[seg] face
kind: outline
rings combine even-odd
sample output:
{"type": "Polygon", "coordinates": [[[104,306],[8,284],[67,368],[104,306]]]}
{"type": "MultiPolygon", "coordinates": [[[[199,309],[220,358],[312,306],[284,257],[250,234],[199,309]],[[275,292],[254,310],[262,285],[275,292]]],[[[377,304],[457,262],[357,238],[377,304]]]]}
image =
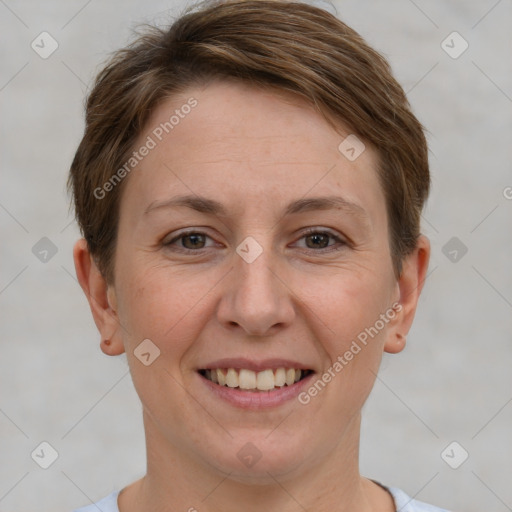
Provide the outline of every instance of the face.
{"type": "Polygon", "coordinates": [[[337,132],[317,113],[299,98],[225,82],[192,89],[159,105],[141,136],[137,148],[151,139],[156,143],[130,174],[122,195],[114,281],[107,294],[120,326],[115,336],[124,345],[136,389],[144,407],[146,434],[198,464],[242,480],[292,475],[340,451],[346,439],[357,443],[360,412],[374,382],[382,354],[394,340],[402,314],[391,307],[400,301],[400,286],[393,273],[385,200],[377,176],[377,155],[369,144],[356,160],[348,159],[337,147],[351,133],[341,127],[337,132]],[[161,128],[178,109],[180,114],[167,134],[161,128]],[[196,99],[193,108],[182,108],[190,98],[196,99]]]}

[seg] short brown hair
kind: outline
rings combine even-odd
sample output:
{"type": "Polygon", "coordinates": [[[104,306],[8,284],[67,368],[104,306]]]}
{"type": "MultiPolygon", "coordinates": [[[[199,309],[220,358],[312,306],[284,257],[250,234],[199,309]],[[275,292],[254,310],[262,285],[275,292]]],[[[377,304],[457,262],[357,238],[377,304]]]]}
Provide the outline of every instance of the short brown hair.
{"type": "Polygon", "coordinates": [[[151,27],[127,47],[116,52],[98,76],[87,101],[85,132],[71,166],[68,185],[73,195],[77,221],[100,270],[109,283],[113,282],[113,263],[116,243],[120,200],[124,180],[100,200],[95,191],[110,179],[127,159],[152,112],[161,101],[194,85],[216,79],[235,79],[261,87],[269,87],[298,94],[317,108],[331,124],[341,123],[362,139],[376,147],[379,158],[379,176],[386,200],[390,234],[390,249],[396,276],[401,275],[402,259],[415,248],[420,231],[420,217],[430,186],[427,145],[422,126],[413,114],[403,89],[393,77],[389,64],[352,29],[327,11],[300,2],[265,0],[231,0],[203,3],[186,13],[166,29],[151,27]]]}

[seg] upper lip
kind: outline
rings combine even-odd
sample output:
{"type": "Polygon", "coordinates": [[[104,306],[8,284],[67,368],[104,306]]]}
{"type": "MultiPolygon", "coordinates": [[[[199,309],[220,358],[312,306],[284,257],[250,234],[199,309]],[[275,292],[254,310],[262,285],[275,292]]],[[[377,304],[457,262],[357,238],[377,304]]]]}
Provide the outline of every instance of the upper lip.
{"type": "Polygon", "coordinates": [[[216,369],[223,368],[246,369],[258,372],[268,369],[275,370],[279,368],[310,370],[312,367],[299,362],[287,359],[275,358],[262,360],[258,361],[245,358],[224,358],[206,364],[198,369],[216,369]]]}

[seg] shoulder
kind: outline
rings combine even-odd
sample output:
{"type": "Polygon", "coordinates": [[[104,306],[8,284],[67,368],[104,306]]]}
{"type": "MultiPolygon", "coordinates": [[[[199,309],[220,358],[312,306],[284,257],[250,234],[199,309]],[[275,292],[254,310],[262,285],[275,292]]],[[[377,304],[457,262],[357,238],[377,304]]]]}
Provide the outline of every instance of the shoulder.
{"type": "Polygon", "coordinates": [[[118,496],[120,491],[115,491],[106,497],[95,503],[75,510],[74,512],[98,512],[99,509],[102,512],[119,512],[117,501],[118,496]]]}
{"type": "MultiPolygon", "coordinates": [[[[411,498],[406,493],[400,489],[386,486],[385,488],[390,492],[395,502],[396,510],[400,512],[450,512],[445,509],[442,509],[411,498]]],[[[115,491],[106,497],[95,503],[75,510],[74,512],[97,512],[99,508],[103,512],[118,512],[117,499],[120,491],[115,491]]]]}
{"type": "Polygon", "coordinates": [[[439,508],[414,499],[408,496],[405,492],[400,489],[391,487],[385,487],[392,495],[395,502],[396,510],[399,512],[450,512],[445,509],[439,508]]]}

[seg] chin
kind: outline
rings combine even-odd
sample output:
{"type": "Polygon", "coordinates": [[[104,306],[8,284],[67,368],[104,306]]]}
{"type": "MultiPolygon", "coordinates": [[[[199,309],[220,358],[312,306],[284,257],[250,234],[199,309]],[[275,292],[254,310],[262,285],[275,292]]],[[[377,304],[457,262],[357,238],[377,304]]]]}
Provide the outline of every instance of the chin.
{"type": "Polygon", "coordinates": [[[207,457],[209,464],[213,466],[224,475],[229,474],[229,478],[242,484],[261,485],[275,485],[276,480],[285,480],[294,476],[306,462],[306,455],[303,450],[304,446],[311,446],[311,442],[307,443],[299,442],[300,436],[276,436],[272,443],[268,440],[268,431],[263,434],[247,435],[241,435],[231,441],[228,446],[219,447],[219,456],[211,460],[211,450],[207,457]]]}

